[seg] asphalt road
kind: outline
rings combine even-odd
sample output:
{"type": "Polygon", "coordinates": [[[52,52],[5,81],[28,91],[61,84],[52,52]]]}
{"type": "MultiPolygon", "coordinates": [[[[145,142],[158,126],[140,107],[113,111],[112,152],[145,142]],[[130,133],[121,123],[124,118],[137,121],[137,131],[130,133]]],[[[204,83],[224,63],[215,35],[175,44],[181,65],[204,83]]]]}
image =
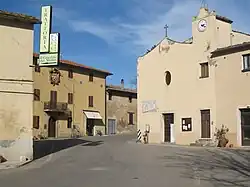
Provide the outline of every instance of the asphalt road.
{"type": "MultiPolygon", "coordinates": [[[[250,187],[250,151],[224,150],[220,150],[212,148],[207,149],[201,148],[170,146],[139,145],[132,142],[133,136],[123,135],[124,136],[98,137],[87,138],[88,141],[74,140],[77,143],[70,143],[60,151],[58,150],[52,154],[36,159],[35,161],[20,168],[0,171],[0,186],[7,187],[42,187],[46,186],[50,187],[101,187],[153,187],[192,187],[196,186],[209,187],[222,187],[226,186],[239,187],[250,187]]],[[[48,150],[52,150],[58,146],[58,142],[48,150]]]]}

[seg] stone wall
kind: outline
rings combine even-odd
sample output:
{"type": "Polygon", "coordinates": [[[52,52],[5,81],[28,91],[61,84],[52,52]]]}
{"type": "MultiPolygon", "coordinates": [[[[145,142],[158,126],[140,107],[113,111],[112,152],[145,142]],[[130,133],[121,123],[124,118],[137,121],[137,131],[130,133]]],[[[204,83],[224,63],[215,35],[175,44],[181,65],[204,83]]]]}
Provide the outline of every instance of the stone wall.
{"type": "Polygon", "coordinates": [[[137,129],[137,103],[136,94],[132,94],[132,102],[129,101],[129,95],[128,93],[124,93],[112,91],[112,97],[110,101],[109,94],[107,91],[107,121],[106,125],[108,129],[108,119],[115,119],[116,121],[116,132],[117,134],[124,133],[135,133],[137,129]],[[132,125],[128,124],[129,122],[129,113],[132,112],[133,114],[133,123],[132,125]]]}

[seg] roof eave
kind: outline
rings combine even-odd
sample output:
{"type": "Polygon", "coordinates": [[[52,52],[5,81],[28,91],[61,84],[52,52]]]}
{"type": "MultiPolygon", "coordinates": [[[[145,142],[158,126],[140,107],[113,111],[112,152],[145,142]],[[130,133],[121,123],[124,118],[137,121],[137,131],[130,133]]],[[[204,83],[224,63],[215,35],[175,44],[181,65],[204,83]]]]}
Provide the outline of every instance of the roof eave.
{"type": "Polygon", "coordinates": [[[122,89],[116,88],[111,87],[107,85],[106,88],[107,91],[115,91],[129,93],[133,94],[137,94],[137,91],[133,90],[122,89]]]}
{"type": "Polygon", "coordinates": [[[213,58],[214,57],[222,56],[224,55],[237,52],[241,51],[248,50],[250,49],[250,42],[246,43],[240,44],[237,45],[225,48],[221,48],[214,50],[216,51],[211,52],[213,58]]]}
{"type": "Polygon", "coordinates": [[[218,19],[218,20],[226,22],[232,24],[233,22],[233,21],[227,18],[222,16],[216,15],[216,19],[218,19]]]}
{"type": "Polygon", "coordinates": [[[34,24],[41,24],[42,23],[41,20],[35,18],[33,19],[28,20],[20,17],[13,16],[9,16],[1,14],[0,13],[0,18],[1,18],[9,20],[17,21],[25,23],[34,24]]]}

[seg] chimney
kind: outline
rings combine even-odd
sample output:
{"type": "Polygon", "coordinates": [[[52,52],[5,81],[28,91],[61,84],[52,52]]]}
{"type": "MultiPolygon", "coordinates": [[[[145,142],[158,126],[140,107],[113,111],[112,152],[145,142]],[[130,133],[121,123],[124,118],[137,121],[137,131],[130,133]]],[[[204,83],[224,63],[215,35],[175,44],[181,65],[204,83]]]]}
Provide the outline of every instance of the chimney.
{"type": "Polygon", "coordinates": [[[121,87],[124,88],[124,79],[121,79],[121,87]]]}

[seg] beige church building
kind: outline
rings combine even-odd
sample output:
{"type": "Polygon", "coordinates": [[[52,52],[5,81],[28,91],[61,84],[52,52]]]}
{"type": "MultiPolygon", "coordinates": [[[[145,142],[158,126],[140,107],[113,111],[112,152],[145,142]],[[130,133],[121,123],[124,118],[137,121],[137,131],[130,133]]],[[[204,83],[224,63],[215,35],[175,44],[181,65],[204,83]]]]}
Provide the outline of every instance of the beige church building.
{"type": "Polygon", "coordinates": [[[214,11],[210,11],[206,8],[201,8],[197,17],[193,17],[192,22],[192,37],[182,42],[175,41],[166,37],[153,48],[144,55],[138,58],[137,66],[138,80],[137,86],[138,96],[138,129],[142,132],[149,128],[149,143],[160,143],[167,142],[186,145],[199,141],[212,142],[215,138],[214,134],[216,129],[224,125],[230,129],[227,135],[229,142],[235,146],[245,146],[250,145],[250,82],[250,35],[232,29],[232,25],[233,21],[225,17],[220,16],[214,11]]]}

